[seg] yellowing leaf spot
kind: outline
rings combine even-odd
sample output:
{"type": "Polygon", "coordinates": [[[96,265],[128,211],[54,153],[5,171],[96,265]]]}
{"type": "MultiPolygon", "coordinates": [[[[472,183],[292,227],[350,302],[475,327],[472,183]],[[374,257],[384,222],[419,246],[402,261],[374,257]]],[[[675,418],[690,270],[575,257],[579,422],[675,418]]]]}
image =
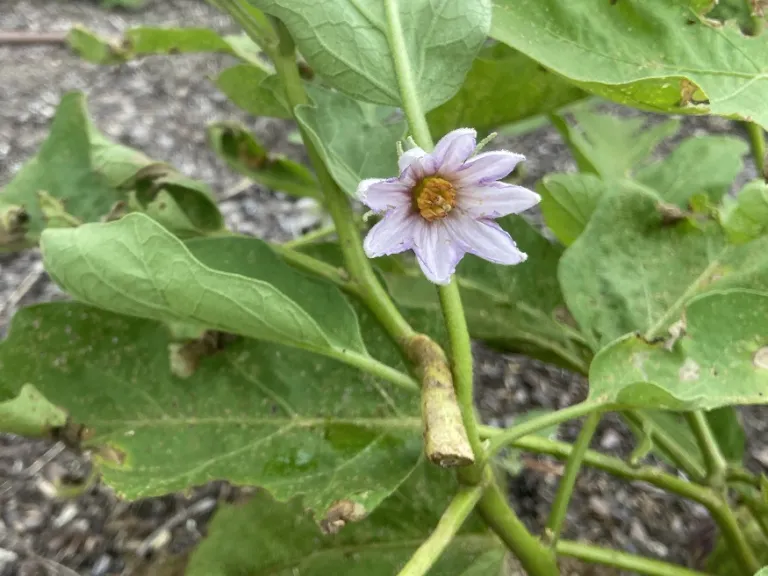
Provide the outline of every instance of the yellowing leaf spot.
{"type": "Polygon", "coordinates": [[[753,358],[753,363],[756,368],[761,369],[768,370],[768,346],[763,346],[762,348],[758,349],[753,358]]]}

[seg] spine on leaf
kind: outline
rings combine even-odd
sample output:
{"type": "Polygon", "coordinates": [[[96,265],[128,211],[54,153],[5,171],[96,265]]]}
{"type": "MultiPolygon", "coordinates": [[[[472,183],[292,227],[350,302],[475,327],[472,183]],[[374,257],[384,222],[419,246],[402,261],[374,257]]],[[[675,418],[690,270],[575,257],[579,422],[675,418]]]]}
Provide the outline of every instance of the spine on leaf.
{"type": "Polygon", "coordinates": [[[427,336],[419,334],[410,339],[407,346],[408,355],[416,367],[422,384],[421,401],[425,452],[430,461],[442,467],[451,467],[466,466],[474,463],[474,455],[463,424],[462,416],[454,390],[450,367],[447,359],[441,348],[427,336]]]}

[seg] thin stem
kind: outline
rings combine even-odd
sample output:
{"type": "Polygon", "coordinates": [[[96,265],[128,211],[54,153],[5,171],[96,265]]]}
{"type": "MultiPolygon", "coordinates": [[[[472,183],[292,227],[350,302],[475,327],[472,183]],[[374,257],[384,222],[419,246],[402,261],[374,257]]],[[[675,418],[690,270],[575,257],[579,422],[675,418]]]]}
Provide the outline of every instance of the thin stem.
{"type": "Polygon", "coordinates": [[[694,411],[692,412],[686,412],[684,416],[695,437],[707,469],[707,478],[709,483],[714,487],[721,487],[724,483],[727,463],[723,455],[706,418],[705,414],[701,411],[694,411]]]}
{"type": "MultiPolygon", "coordinates": [[[[750,142],[751,149],[758,175],[763,177],[768,182],[768,157],[766,154],[765,130],[759,124],[752,122],[743,122],[744,126],[747,132],[750,142]]],[[[755,17],[762,23],[765,21],[762,17],[755,17]]]]}
{"type": "Polygon", "coordinates": [[[284,247],[293,249],[307,245],[332,235],[335,231],[335,226],[331,224],[327,226],[321,227],[311,231],[295,239],[283,243],[284,247]]]}
{"type": "Polygon", "coordinates": [[[430,536],[419,548],[399,573],[399,576],[423,576],[428,572],[454,538],[466,519],[473,510],[481,497],[485,488],[483,485],[462,487],[454,497],[442,516],[437,526],[430,536]]]}
{"type": "Polygon", "coordinates": [[[274,49],[277,43],[277,38],[266,16],[259,10],[239,0],[208,0],[208,3],[218,9],[226,12],[241,26],[248,36],[266,52],[268,56],[272,57],[274,49]]]}
{"type": "Polygon", "coordinates": [[[761,485],[759,477],[753,474],[745,468],[737,466],[730,466],[726,471],[726,478],[729,482],[742,483],[755,487],[759,489],[761,485]]]}
{"type": "Polygon", "coordinates": [[[580,403],[558,411],[544,414],[503,430],[494,429],[495,431],[486,450],[487,458],[491,457],[504,447],[515,442],[519,439],[537,432],[542,429],[562,423],[594,412],[598,413],[606,411],[609,407],[586,403],[580,403]]]}
{"type": "Polygon", "coordinates": [[[547,523],[546,533],[554,547],[557,544],[565,521],[569,503],[584,456],[595,433],[601,417],[599,412],[590,413],[584,422],[568,459],[563,476],[559,484],[558,488],[547,523]]]}
{"type": "MultiPolygon", "coordinates": [[[[352,209],[348,198],[332,178],[314,144],[300,125],[300,132],[323,193],[326,206],[334,222],[347,269],[353,281],[360,287],[359,296],[395,340],[403,342],[416,334],[396,307],[376,276],[370,263],[363,250],[352,209]]],[[[297,106],[307,104],[308,100],[295,58],[295,49],[293,41],[287,29],[282,22],[275,20],[274,25],[277,32],[278,42],[277,49],[273,51],[273,59],[276,71],[285,89],[288,102],[292,110],[297,106]]]]}
{"type": "Polygon", "coordinates": [[[761,567],[735,516],[728,503],[723,497],[717,498],[717,504],[707,507],[718,526],[731,554],[733,555],[740,566],[743,576],[753,576],[761,567]]]}
{"type": "Polygon", "coordinates": [[[325,354],[347,364],[353,366],[407,390],[418,393],[421,387],[418,382],[409,375],[380,362],[369,356],[348,350],[346,350],[325,354]]]}
{"type": "MultiPolygon", "coordinates": [[[[495,480],[485,492],[478,504],[478,510],[484,520],[514,554],[527,574],[538,576],[558,576],[560,573],[554,551],[543,546],[541,542],[533,536],[510,508],[506,498],[495,480]]],[[[490,469],[486,468],[487,474],[491,474],[490,469]]]]}
{"type": "Polygon", "coordinates": [[[421,106],[400,20],[399,4],[397,0],[384,0],[387,23],[387,37],[392,55],[395,71],[398,79],[403,109],[407,118],[413,138],[420,147],[426,150],[431,150],[434,145],[424,113],[421,106]]]}
{"type": "Polygon", "coordinates": [[[587,562],[611,566],[621,569],[651,576],[708,576],[703,573],[670,563],[613,550],[592,546],[578,542],[568,541],[560,541],[557,545],[557,553],[562,555],[579,559],[587,562]]]}
{"type": "Polygon", "coordinates": [[[439,287],[439,296],[450,343],[453,383],[468,439],[478,464],[471,469],[464,469],[463,473],[471,484],[479,482],[482,476],[481,458],[483,447],[480,440],[477,421],[474,410],[473,387],[473,360],[470,337],[457,282],[453,278],[448,285],[439,287]]]}
{"type": "Polygon", "coordinates": [[[290,248],[285,245],[275,244],[270,244],[271,248],[290,264],[298,268],[306,271],[330,281],[337,285],[344,290],[355,295],[359,295],[359,286],[350,281],[345,270],[333,266],[306,254],[297,251],[290,248]]]}
{"type": "Polygon", "coordinates": [[[697,481],[703,481],[706,476],[706,471],[691,453],[683,448],[673,437],[659,427],[643,413],[639,411],[624,411],[622,416],[641,430],[643,430],[651,436],[652,441],[656,447],[666,455],[674,464],[678,468],[684,472],[689,477],[697,481]]]}

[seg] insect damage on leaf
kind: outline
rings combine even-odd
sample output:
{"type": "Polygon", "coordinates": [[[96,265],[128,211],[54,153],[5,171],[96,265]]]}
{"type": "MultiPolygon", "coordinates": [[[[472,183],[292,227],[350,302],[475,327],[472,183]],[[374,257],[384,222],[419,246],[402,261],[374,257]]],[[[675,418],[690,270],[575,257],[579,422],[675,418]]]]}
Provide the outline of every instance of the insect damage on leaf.
{"type": "Polygon", "coordinates": [[[226,345],[235,341],[238,336],[218,331],[207,331],[198,339],[182,342],[176,342],[169,344],[169,357],[171,373],[178,377],[185,379],[191,377],[195,372],[201,360],[205,357],[213,355],[224,349],[226,345]]]}
{"type": "Polygon", "coordinates": [[[687,358],[679,370],[678,376],[680,381],[687,382],[698,380],[700,373],[700,367],[698,363],[691,358],[687,358]]]}
{"type": "Polygon", "coordinates": [[[320,525],[322,531],[326,534],[336,534],[349,522],[356,522],[362,520],[366,515],[366,509],[360,504],[346,499],[335,502],[328,511],[325,517],[321,520],[320,525]]]}
{"type": "Polygon", "coordinates": [[[761,369],[768,370],[768,346],[764,346],[757,350],[753,357],[753,364],[756,368],[761,369]]]}

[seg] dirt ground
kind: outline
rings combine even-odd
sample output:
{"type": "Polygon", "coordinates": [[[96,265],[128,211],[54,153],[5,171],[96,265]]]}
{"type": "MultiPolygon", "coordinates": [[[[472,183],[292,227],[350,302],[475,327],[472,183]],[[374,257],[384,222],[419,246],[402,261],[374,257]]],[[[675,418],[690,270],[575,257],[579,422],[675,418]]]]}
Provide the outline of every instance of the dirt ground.
{"type": "MultiPolygon", "coordinates": [[[[312,202],[297,201],[254,186],[238,191],[239,178],[217,160],[205,141],[205,126],[212,121],[238,119],[255,130],[267,145],[296,156],[300,151],[286,139],[291,125],[283,121],[247,118],[210,84],[209,76],[233,62],[228,56],[196,55],[148,58],[116,67],[99,67],[81,61],[60,44],[45,43],[20,46],[0,43],[0,187],[9,181],[43,141],[61,94],[70,90],[85,90],[95,122],[109,137],[173,164],[183,173],[210,183],[217,192],[228,224],[239,231],[275,240],[289,239],[317,225],[323,217],[312,202]]],[[[149,555],[181,553],[198,542],[219,501],[236,499],[240,491],[224,483],[213,483],[185,496],[180,494],[128,504],[117,500],[108,489],[98,484],[74,500],[56,499],[53,486],[59,479],[84,479],[91,469],[87,459],[55,443],[0,436],[0,576],[56,574],[134,574],[149,555]]],[[[626,483],[592,470],[581,474],[569,513],[565,536],[694,566],[711,546],[714,534],[706,511],[641,483],[626,483]]],[[[225,32],[234,30],[230,21],[199,0],[152,0],[141,12],[105,11],[91,0],[0,0],[0,31],[50,32],[67,30],[75,22],[112,36],[135,24],[209,26],[225,32]]],[[[504,427],[529,408],[560,408],[584,398],[587,384],[568,372],[517,355],[502,355],[477,346],[478,405],[487,423],[504,427]]],[[[15,309],[30,303],[64,297],[43,273],[36,251],[0,257],[0,324],[4,330],[15,309]]],[[[523,472],[509,480],[509,498],[530,527],[542,527],[557,484],[559,466],[546,460],[530,460],[523,472]]],[[[552,128],[547,128],[496,144],[527,155],[527,186],[548,172],[574,168],[568,151],[552,128]]],[[[743,411],[749,434],[749,465],[756,470],[768,465],[768,436],[764,408],[743,411]]],[[[616,417],[605,417],[594,440],[594,448],[624,456],[632,450],[631,435],[616,417]]],[[[685,119],[683,135],[711,132],[742,132],[734,123],[714,118],[685,119]]],[[[612,574],[616,572],[573,564],[566,571],[575,574],[612,574]]],[[[571,440],[578,431],[578,422],[562,428],[561,437],[571,440]]],[[[739,181],[755,176],[754,166],[749,165],[739,181]]]]}

